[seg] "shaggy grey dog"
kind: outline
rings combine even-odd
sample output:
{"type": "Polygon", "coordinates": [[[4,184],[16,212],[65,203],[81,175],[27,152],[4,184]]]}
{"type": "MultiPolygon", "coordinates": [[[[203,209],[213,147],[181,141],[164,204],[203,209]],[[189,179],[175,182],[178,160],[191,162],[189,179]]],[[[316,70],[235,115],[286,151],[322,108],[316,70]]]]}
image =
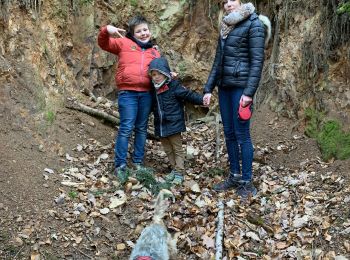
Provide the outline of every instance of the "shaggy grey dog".
{"type": "Polygon", "coordinates": [[[174,201],[174,195],[168,190],[163,189],[159,193],[156,200],[154,214],[152,223],[144,229],[138,239],[129,259],[132,260],[167,260],[176,257],[177,251],[176,247],[177,237],[177,233],[174,237],[168,232],[163,222],[163,218],[167,209],[169,205],[167,198],[172,197],[174,201]]]}

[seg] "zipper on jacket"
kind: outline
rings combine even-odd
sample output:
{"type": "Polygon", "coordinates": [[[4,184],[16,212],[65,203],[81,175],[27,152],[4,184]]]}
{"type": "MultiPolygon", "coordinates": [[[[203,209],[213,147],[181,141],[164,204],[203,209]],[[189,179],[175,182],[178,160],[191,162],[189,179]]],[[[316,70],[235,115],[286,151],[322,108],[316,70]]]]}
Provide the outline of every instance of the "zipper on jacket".
{"type": "Polygon", "coordinates": [[[162,120],[163,120],[161,111],[160,106],[159,100],[158,98],[158,94],[156,93],[157,106],[158,114],[159,112],[160,124],[160,137],[164,136],[163,135],[162,124],[162,120]]]}
{"type": "Polygon", "coordinates": [[[145,49],[143,48],[141,48],[141,55],[142,53],[141,57],[141,61],[140,72],[140,82],[142,82],[143,69],[144,63],[144,57],[145,49]]]}

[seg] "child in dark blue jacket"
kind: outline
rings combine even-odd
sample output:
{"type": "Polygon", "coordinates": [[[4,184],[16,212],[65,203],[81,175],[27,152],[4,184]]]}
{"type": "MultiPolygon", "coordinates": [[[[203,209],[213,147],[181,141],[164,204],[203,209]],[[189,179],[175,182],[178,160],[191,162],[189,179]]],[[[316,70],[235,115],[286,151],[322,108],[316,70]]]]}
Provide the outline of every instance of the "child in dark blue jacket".
{"type": "Polygon", "coordinates": [[[203,105],[203,96],[184,87],[179,80],[171,79],[170,68],[166,59],[162,57],[153,60],[150,64],[149,71],[155,91],[154,109],[154,117],[155,135],[159,137],[163,147],[167,155],[173,170],[167,177],[167,180],[177,184],[181,184],[183,180],[184,163],[185,157],[185,152],[182,146],[182,141],[181,132],[186,131],[184,111],[184,100],[199,105],[203,105]]]}

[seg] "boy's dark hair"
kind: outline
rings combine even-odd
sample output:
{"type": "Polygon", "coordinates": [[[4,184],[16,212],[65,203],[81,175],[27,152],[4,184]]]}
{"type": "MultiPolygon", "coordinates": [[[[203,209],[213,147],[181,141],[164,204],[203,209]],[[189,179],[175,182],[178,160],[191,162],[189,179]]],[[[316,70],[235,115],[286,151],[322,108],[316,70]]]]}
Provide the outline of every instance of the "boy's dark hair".
{"type": "Polygon", "coordinates": [[[132,36],[134,35],[134,30],[136,26],[141,24],[145,24],[149,25],[149,23],[146,19],[146,18],[140,15],[139,15],[132,17],[128,22],[128,31],[127,33],[132,36]]]}

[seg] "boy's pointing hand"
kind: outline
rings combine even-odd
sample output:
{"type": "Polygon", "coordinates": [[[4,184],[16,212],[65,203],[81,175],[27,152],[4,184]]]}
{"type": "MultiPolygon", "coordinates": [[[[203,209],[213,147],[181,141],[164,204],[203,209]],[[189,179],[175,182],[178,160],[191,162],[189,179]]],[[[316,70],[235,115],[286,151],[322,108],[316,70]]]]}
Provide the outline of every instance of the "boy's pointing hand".
{"type": "Polygon", "coordinates": [[[111,25],[107,25],[107,30],[110,35],[118,36],[122,38],[125,37],[119,32],[125,32],[125,30],[120,28],[115,27],[111,25]]]}

